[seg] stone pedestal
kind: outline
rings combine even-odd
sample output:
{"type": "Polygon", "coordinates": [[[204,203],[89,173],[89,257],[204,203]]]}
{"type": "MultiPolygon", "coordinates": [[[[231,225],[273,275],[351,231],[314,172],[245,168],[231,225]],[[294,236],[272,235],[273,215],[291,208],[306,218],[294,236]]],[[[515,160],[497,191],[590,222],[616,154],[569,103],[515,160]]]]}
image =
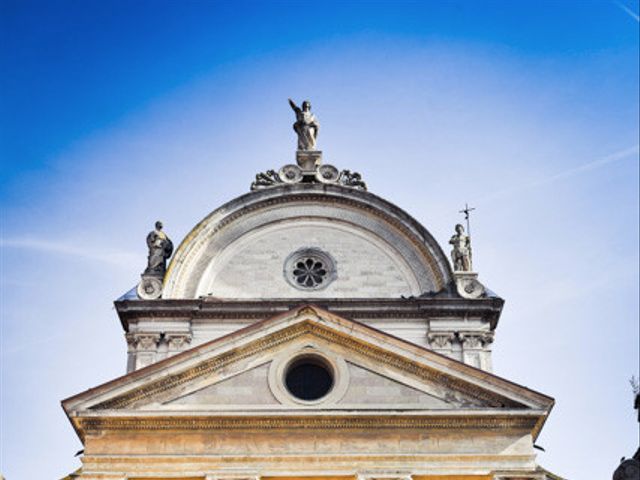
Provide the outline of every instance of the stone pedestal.
{"type": "Polygon", "coordinates": [[[137,287],[137,293],[139,298],[146,300],[154,300],[160,298],[162,294],[162,282],[163,278],[160,276],[148,274],[141,274],[141,280],[137,287]]]}
{"type": "Polygon", "coordinates": [[[471,299],[479,298],[485,295],[485,287],[477,280],[478,274],[474,272],[460,271],[454,271],[454,277],[457,290],[460,296],[464,298],[471,299]]]}
{"type": "Polygon", "coordinates": [[[322,151],[308,150],[296,150],[296,161],[298,165],[304,171],[315,171],[317,167],[321,165],[322,161],[322,151]]]}

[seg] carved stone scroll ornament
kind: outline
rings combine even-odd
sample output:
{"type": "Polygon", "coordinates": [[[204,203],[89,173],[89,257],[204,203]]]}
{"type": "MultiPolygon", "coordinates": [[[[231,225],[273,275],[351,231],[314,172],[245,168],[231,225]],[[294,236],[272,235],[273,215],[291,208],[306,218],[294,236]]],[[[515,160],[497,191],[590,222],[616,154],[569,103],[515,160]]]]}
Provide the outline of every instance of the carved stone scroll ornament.
{"type": "Polygon", "coordinates": [[[493,332],[485,332],[477,333],[473,332],[471,333],[459,333],[459,338],[465,349],[481,349],[493,342],[493,332]]]}
{"type": "Polygon", "coordinates": [[[192,337],[191,333],[167,333],[165,336],[165,340],[167,344],[169,352],[176,353],[184,350],[191,341],[192,337]]]}
{"type": "Polygon", "coordinates": [[[280,186],[287,184],[311,183],[322,184],[332,184],[362,190],[367,190],[366,184],[359,173],[348,170],[339,171],[335,166],[327,164],[321,165],[316,165],[313,170],[305,170],[298,165],[288,164],[281,168],[278,172],[271,170],[256,175],[256,179],[251,185],[251,191],[280,186]]]}
{"type": "Polygon", "coordinates": [[[156,351],[159,342],[161,337],[160,334],[154,333],[141,333],[137,334],[133,334],[136,342],[136,351],[156,351]]]}
{"type": "Polygon", "coordinates": [[[145,300],[152,300],[160,298],[162,294],[162,282],[159,278],[151,276],[143,276],[141,280],[138,285],[137,290],[138,297],[145,300]]]}
{"type": "Polygon", "coordinates": [[[361,175],[357,172],[352,172],[349,170],[343,170],[340,174],[338,181],[342,185],[363,190],[367,190],[366,183],[362,179],[361,175]]]}
{"type": "Polygon", "coordinates": [[[282,183],[298,183],[302,181],[303,175],[303,170],[297,165],[289,164],[282,167],[279,172],[278,176],[282,183]]]}
{"type": "Polygon", "coordinates": [[[283,183],[278,174],[273,170],[269,170],[262,173],[258,173],[255,178],[255,181],[251,185],[251,191],[256,190],[262,188],[273,186],[278,184],[283,183]]]}
{"type": "Polygon", "coordinates": [[[427,334],[430,346],[435,349],[450,349],[453,341],[455,337],[452,332],[431,332],[427,334]]]}
{"type": "Polygon", "coordinates": [[[468,299],[476,299],[485,296],[487,290],[477,278],[478,274],[474,272],[458,271],[454,271],[454,278],[458,294],[462,297],[468,299]]]}
{"type": "Polygon", "coordinates": [[[341,174],[337,168],[331,165],[322,165],[317,168],[315,175],[317,181],[321,183],[337,183],[339,180],[341,174]]]}

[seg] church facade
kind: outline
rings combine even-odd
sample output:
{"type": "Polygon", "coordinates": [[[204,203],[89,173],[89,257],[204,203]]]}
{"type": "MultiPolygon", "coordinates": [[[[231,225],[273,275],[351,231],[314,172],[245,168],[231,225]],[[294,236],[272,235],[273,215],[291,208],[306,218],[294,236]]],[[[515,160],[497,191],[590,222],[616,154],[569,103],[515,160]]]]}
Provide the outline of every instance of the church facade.
{"type": "MultiPolygon", "coordinates": [[[[177,248],[165,272],[163,259],[172,255],[173,246],[161,227],[149,235],[149,265],[138,287],[115,302],[128,347],[127,374],[62,401],[64,410],[85,447],[81,469],[73,476],[86,480],[274,480],[278,479],[411,480],[541,480],[556,478],[537,465],[534,443],[553,406],[554,399],[492,374],[491,351],[504,301],[482,285],[471,268],[469,239],[460,230],[453,240],[453,264],[427,229],[398,207],[369,192],[360,175],[322,163],[321,151],[300,149],[295,163],[257,175],[250,192],[222,205],[196,225],[177,248]]],[[[296,134],[315,141],[317,122],[305,104],[297,113],[296,134]],[[305,118],[315,121],[315,130],[305,130],[305,118]]]]}

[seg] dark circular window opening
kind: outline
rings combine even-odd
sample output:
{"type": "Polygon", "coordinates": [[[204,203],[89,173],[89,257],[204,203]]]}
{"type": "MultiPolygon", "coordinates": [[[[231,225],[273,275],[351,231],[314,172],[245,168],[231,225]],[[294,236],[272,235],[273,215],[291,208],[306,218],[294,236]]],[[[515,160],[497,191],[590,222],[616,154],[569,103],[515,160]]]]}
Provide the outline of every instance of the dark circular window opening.
{"type": "Polygon", "coordinates": [[[302,400],[312,401],[320,399],[330,392],[334,383],[333,373],[331,368],[324,359],[313,356],[306,356],[292,362],[287,369],[285,375],[285,384],[289,392],[294,396],[302,400]]]}

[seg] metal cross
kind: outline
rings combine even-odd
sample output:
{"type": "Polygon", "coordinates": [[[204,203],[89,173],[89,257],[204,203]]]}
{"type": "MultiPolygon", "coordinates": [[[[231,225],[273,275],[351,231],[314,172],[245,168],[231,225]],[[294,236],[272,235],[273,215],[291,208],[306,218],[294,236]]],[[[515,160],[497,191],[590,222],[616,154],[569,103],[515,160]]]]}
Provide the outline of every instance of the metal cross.
{"type": "Polygon", "coordinates": [[[458,212],[460,213],[464,213],[467,226],[467,235],[470,236],[470,212],[475,210],[475,208],[470,208],[466,202],[465,204],[465,208],[462,210],[458,212]]]}

